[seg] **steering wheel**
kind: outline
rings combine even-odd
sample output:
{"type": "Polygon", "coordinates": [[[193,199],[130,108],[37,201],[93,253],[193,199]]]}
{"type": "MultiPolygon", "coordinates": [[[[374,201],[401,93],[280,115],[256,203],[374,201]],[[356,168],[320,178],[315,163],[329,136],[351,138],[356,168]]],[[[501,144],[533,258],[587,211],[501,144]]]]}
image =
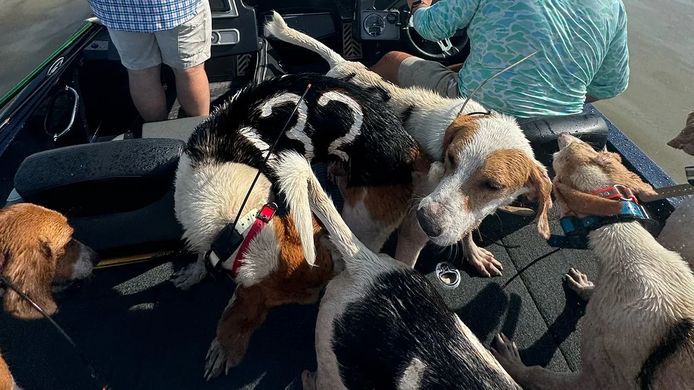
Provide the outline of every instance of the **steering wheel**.
{"type": "Polygon", "coordinates": [[[403,33],[409,46],[416,55],[423,58],[433,60],[449,60],[454,58],[463,52],[469,41],[466,33],[464,29],[458,31],[451,37],[435,42],[430,41],[425,39],[414,30],[413,23],[413,19],[405,2],[400,11],[408,14],[407,22],[403,28],[403,33]]]}

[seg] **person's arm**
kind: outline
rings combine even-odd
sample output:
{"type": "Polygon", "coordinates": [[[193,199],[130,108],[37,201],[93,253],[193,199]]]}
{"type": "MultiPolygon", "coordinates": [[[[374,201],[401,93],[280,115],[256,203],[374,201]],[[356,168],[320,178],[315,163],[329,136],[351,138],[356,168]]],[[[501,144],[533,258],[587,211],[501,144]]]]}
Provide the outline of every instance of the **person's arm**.
{"type": "MultiPolygon", "coordinates": [[[[424,38],[428,40],[435,41],[451,37],[457,29],[464,28],[469,24],[477,9],[479,4],[479,0],[441,0],[432,6],[429,6],[432,0],[423,0],[421,4],[416,6],[413,11],[413,21],[414,29],[424,38]]],[[[414,1],[408,0],[408,5],[411,5],[414,1]]]]}
{"type": "Polygon", "coordinates": [[[607,53],[598,71],[589,85],[586,92],[587,95],[586,100],[588,102],[615,97],[627,89],[630,72],[629,65],[629,56],[627,44],[627,23],[626,14],[622,8],[618,28],[615,35],[609,45],[607,53]]]}

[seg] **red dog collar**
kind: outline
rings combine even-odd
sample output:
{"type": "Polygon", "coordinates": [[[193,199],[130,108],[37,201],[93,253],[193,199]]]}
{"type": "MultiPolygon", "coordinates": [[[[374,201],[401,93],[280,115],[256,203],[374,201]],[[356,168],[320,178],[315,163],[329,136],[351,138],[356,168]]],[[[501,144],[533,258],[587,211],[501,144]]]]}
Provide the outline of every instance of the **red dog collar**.
{"type": "Polygon", "coordinates": [[[630,188],[619,184],[603,187],[597,190],[592,192],[592,195],[600,196],[600,197],[612,200],[618,200],[631,201],[637,204],[639,204],[638,200],[630,188]]]}
{"type": "Polygon", "coordinates": [[[233,261],[231,270],[232,276],[236,277],[238,270],[243,263],[245,253],[249,246],[251,241],[256,237],[273,217],[277,210],[277,206],[273,203],[269,204],[265,204],[258,213],[255,220],[248,233],[241,244],[236,256],[233,261]]]}

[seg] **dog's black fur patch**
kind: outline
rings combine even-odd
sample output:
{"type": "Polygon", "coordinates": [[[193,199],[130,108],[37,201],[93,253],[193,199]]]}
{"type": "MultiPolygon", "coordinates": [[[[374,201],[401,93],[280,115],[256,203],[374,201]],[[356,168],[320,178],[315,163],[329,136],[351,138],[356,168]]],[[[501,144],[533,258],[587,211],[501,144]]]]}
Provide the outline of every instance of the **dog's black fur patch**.
{"type": "Polygon", "coordinates": [[[637,378],[642,390],[652,389],[652,384],[657,370],[663,363],[674,355],[687,341],[694,337],[694,320],[689,318],[685,318],[674,324],[663,338],[661,343],[657,345],[645,361],[637,378]]]}
{"type": "Polygon", "coordinates": [[[340,317],[335,320],[332,345],[337,358],[343,383],[350,389],[395,389],[412,359],[416,357],[424,363],[425,367],[421,382],[421,389],[516,389],[515,384],[509,382],[489,366],[460,331],[455,318],[428,280],[420,274],[410,270],[398,270],[385,273],[377,277],[362,299],[348,305],[340,317]]]}
{"type": "MultiPolygon", "coordinates": [[[[274,174],[262,165],[262,152],[239,131],[244,128],[253,128],[265,144],[272,145],[295,107],[295,103],[289,102],[275,105],[270,116],[261,117],[261,107],[272,98],[289,93],[301,96],[308,84],[312,85],[304,100],[308,108],[305,133],[311,139],[314,150],[313,161],[333,162],[339,158],[329,153],[328,148],[331,143],[346,134],[354,122],[352,110],[344,103],[333,100],[322,106],[317,102],[326,92],[333,91],[346,95],[360,105],[363,117],[360,133],[353,141],[338,149],[349,155],[348,186],[370,186],[404,184],[411,184],[411,174],[417,148],[415,141],[407,134],[397,116],[387,107],[380,94],[337,79],[315,74],[297,74],[271,79],[254,86],[247,87],[215,109],[212,115],[195,130],[188,142],[186,151],[195,166],[202,163],[236,162],[259,168],[273,181],[274,174]]],[[[305,154],[304,144],[284,134],[275,150],[275,154],[285,150],[296,150],[305,154]]],[[[299,119],[295,114],[287,128],[292,128],[299,119]]]]}

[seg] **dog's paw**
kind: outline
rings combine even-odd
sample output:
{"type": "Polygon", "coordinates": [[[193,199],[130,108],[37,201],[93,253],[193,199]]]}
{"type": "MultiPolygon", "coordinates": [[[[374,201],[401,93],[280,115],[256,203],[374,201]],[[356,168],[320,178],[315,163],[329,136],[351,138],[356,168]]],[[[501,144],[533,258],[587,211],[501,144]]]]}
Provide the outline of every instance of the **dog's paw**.
{"type": "Polygon", "coordinates": [[[222,345],[216,337],[212,342],[206,356],[204,379],[208,381],[217,377],[223,373],[226,375],[230,369],[238,365],[240,361],[233,361],[227,351],[222,345]]]}
{"type": "Polygon", "coordinates": [[[519,371],[523,369],[524,365],[520,357],[518,349],[515,343],[502,333],[498,333],[495,337],[491,347],[491,351],[494,356],[508,373],[513,377],[517,377],[519,371]]]}
{"type": "Polygon", "coordinates": [[[178,288],[183,290],[187,290],[197,284],[204,279],[207,275],[207,271],[203,262],[195,262],[183,268],[173,275],[171,280],[174,285],[178,288]]]}
{"type": "Polygon", "coordinates": [[[303,387],[304,390],[315,390],[316,388],[315,372],[312,372],[308,370],[304,370],[301,375],[303,387]]]}
{"type": "Polygon", "coordinates": [[[587,275],[577,270],[578,269],[571,268],[569,272],[565,275],[565,279],[570,287],[582,300],[587,301],[589,300],[595,287],[594,283],[588,279],[587,275]]]}
{"type": "Polygon", "coordinates": [[[482,275],[486,277],[497,276],[502,276],[503,265],[497,260],[491,252],[483,248],[475,246],[471,248],[468,256],[468,260],[473,267],[482,275]]]}

